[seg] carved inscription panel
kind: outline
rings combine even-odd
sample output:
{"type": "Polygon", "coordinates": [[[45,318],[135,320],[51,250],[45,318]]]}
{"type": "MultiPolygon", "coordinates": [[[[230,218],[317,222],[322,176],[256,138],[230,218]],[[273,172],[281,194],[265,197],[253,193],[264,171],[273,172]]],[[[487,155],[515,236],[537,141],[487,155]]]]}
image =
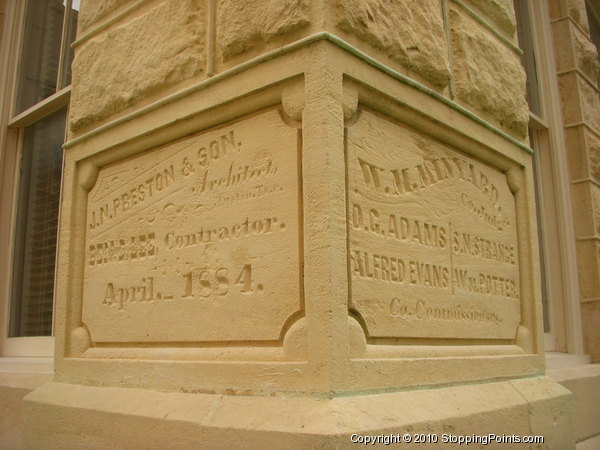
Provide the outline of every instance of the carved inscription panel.
{"type": "Polygon", "coordinates": [[[224,127],[190,137],[103,168],[88,196],[85,269],[82,315],[94,342],[176,342],[277,340],[287,319],[301,307],[300,291],[299,166],[298,131],[284,124],[275,109],[224,127]]]}
{"type": "Polygon", "coordinates": [[[515,203],[504,173],[469,156],[368,111],[363,111],[358,123],[348,128],[347,141],[349,260],[351,291],[350,308],[356,310],[364,319],[371,337],[493,339],[514,339],[520,319],[520,295],[515,203]]]}

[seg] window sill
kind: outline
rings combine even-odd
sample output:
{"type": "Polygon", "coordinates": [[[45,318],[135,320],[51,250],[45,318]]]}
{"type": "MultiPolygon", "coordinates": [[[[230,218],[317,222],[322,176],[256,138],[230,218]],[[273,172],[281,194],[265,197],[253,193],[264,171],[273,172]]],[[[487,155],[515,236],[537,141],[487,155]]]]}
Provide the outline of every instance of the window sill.
{"type": "Polygon", "coordinates": [[[5,338],[1,354],[5,357],[21,357],[44,358],[48,358],[52,359],[54,354],[54,337],[18,337],[14,338],[5,338]]]}
{"type": "Polygon", "coordinates": [[[546,363],[547,371],[574,367],[588,365],[591,363],[591,357],[588,355],[572,354],[557,352],[545,352],[546,363]]]}
{"type": "Polygon", "coordinates": [[[587,379],[589,380],[596,379],[600,380],[600,363],[591,363],[591,358],[587,355],[576,355],[552,352],[547,352],[546,355],[547,370],[546,374],[558,383],[565,383],[574,380],[580,380],[587,379]]]}
{"type": "Polygon", "coordinates": [[[0,357],[0,373],[38,374],[39,375],[53,375],[53,369],[54,361],[52,357],[0,357]]]}

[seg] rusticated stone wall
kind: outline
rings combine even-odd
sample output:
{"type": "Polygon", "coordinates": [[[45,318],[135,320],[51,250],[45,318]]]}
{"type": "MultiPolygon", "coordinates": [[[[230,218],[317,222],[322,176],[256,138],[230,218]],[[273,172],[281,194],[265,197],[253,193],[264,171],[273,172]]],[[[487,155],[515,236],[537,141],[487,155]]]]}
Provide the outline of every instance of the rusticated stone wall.
{"type": "Polygon", "coordinates": [[[416,1],[384,2],[376,0],[362,1],[358,0],[348,1],[338,0],[335,4],[334,23],[337,29],[368,44],[403,66],[415,72],[435,85],[442,88],[447,86],[451,77],[441,2],[416,1]]]}
{"type": "Polygon", "coordinates": [[[576,235],[584,346],[586,353],[591,354],[594,361],[600,361],[600,273],[600,91],[597,84],[599,65],[597,50],[590,40],[589,30],[584,0],[552,0],[549,2],[559,87],[561,97],[571,184],[571,191],[576,235]]]}
{"type": "Polygon", "coordinates": [[[326,31],[338,36],[365,53],[450,98],[519,139],[526,139],[527,109],[524,94],[525,79],[516,45],[514,13],[511,0],[446,0],[442,2],[425,0],[312,1],[304,0],[210,0],[161,1],[145,0],[118,2],[114,0],[83,1],[80,15],[74,72],[70,127],[75,136],[130,111],[158,100],[169,93],[207,78],[209,65],[217,74],[252,58],[319,32],[326,31]]]}
{"type": "Polygon", "coordinates": [[[488,115],[500,123],[502,127],[507,128],[514,134],[520,137],[525,136],[527,131],[528,109],[523,93],[525,78],[516,49],[505,40],[499,39],[501,31],[497,28],[493,34],[488,28],[458,7],[451,7],[450,14],[452,53],[452,61],[454,70],[456,95],[459,101],[463,101],[471,107],[488,115]]]}
{"type": "Polygon", "coordinates": [[[76,46],[76,57],[73,64],[73,91],[71,105],[71,129],[76,130],[157,97],[158,93],[189,79],[205,76],[206,46],[206,13],[203,0],[170,0],[163,2],[123,2],[110,1],[88,2],[83,5],[78,32],[80,45],[76,46]],[[136,5],[144,3],[119,20],[119,14],[127,4],[136,5]],[[105,18],[112,13],[113,17],[105,18]]]}

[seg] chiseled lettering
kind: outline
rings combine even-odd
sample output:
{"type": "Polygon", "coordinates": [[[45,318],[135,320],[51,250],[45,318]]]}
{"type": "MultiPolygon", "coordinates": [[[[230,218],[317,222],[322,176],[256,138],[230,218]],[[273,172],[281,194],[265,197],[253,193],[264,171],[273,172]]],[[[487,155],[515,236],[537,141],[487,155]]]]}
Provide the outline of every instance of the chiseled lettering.
{"type": "Polygon", "coordinates": [[[466,307],[459,304],[455,306],[445,306],[431,305],[423,300],[418,300],[413,302],[397,298],[393,298],[390,303],[389,307],[390,315],[395,318],[400,318],[408,322],[417,321],[454,321],[491,323],[497,325],[502,324],[502,318],[496,311],[490,311],[483,307],[475,306],[470,306],[466,307]]]}
{"type": "Polygon", "coordinates": [[[89,244],[88,249],[88,262],[90,266],[97,266],[103,264],[143,259],[156,256],[158,252],[155,239],[155,232],[150,233],[115,239],[89,244]]]}
{"type": "Polygon", "coordinates": [[[169,250],[193,247],[213,242],[243,239],[255,236],[265,235],[280,231],[284,231],[286,227],[285,223],[278,221],[277,217],[273,217],[254,219],[246,218],[244,221],[232,224],[214,227],[200,227],[196,232],[182,234],[171,232],[166,233],[164,239],[165,247],[169,250]]]}
{"type": "Polygon", "coordinates": [[[221,191],[243,185],[247,183],[273,177],[277,174],[278,168],[270,158],[262,162],[250,165],[246,164],[241,165],[233,163],[230,164],[225,175],[213,175],[212,169],[206,169],[201,176],[200,184],[196,191],[200,193],[221,191]]]}
{"type": "Polygon", "coordinates": [[[516,263],[515,256],[515,248],[513,244],[508,244],[484,238],[479,236],[464,232],[454,231],[452,238],[452,249],[455,254],[467,255],[484,259],[496,261],[513,265],[516,263]]]}
{"type": "Polygon", "coordinates": [[[417,261],[413,260],[407,261],[397,256],[384,255],[358,250],[350,251],[350,263],[351,273],[354,278],[360,278],[393,283],[407,283],[417,286],[444,289],[450,285],[450,269],[446,266],[417,261]]]}
{"type": "Polygon", "coordinates": [[[404,260],[395,256],[373,254],[355,249],[350,255],[352,276],[356,277],[393,283],[404,283],[406,267],[404,260]]]}
{"type": "Polygon", "coordinates": [[[366,187],[370,189],[374,190],[378,192],[381,191],[381,183],[379,173],[385,172],[385,169],[380,168],[368,163],[360,158],[358,158],[359,163],[363,177],[364,182],[366,187]]]}
{"type": "Polygon", "coordinates": [[[482,273],[478,273],[474,274],[465,269],[459,268],[454,268],[452,276],[453,282],[456,288],[462,291],[488,295],[500,296],[512,299],[519,299],[519,293],[517,283],[513,279],[494,274],[482,273]]]}
{"type": "Polygon", "coordinates": [[[113,282],[107,282],[104,297],[102,304],[108,307],[115,307],[121,311],[125,309],[125,305],[135,303],[144,304],[161,302],[173,299],[173,295],[165,295],[157,290],[155,287],[154,277],[144,277],[140,283],[120,285],[113,282]]]}
{"type": "Polygon", "coordinates": [[[470,212],[479,217],[486,223],[500,231],[503,231],[506,227],[510,225],[510,222],[506,216],[501,212],[494,210],[492,211],[484,206],[476,203],[468,198],[467,193],[462,193],[460,197],[461,205],[470,212]]]}
{"type": "Polygon", "coordinates": [[[152,197],[164,190],[174,185],[176,180],[174,165],[170,166],[156,173],[142,182],[121,192],[110,200],[91,211],[91,219],[89,225],[90,230],[101,226],[127,212],[133,208],[145,202],[152,197]]]}
{"type": "Polygon", "coordinates": [[[261,184],[254,186],[249,186],[240,192],[235,192],[230,195],[219,194],[215,203],[215,206],[222,206],[220,205],[230,206],[238,202],[249,200],[257,199],[273,193],[281,192],[285,189],[280,184],[275,183],[268,185],[261,184]]]}
{"type": "Polygon", "coordinates": [[[207,167],[212,161],[216,161],[224,157],[241,151],[241,142],[236,141],[233,129],[226,134],[221,135],[217,138],[211,139],[208,143],[204,142],[200,144],[197,153],[198,162],[201,167],[207,167]]]}
{"type": "Polygon", "coordinates": [[[427,221],[406,217],[398,214],[383,212],[376,208],[363,208],[358,202],[352,205],[351,221],[353,229],[389,239],[393,239],[402,242],[413,243],[435,248],[443,249],[447,248],[448,240],[448,233],[446,225],[435,224],[427,221]]]}
{"type": "Polygon", "coordinates": [[[408,262],[409,272],[409,283],[413,285],[434,288],[448,288],[450,281],[450,269],[445,266],[417,261],[412,260],[408,262]]]}
{"type": "Polygon", "coordinates": [[[463,159],[457,157],[425,158],[422,163],[411,167],[399,168],[383,168],[358,156],[357,160],[365,187],[370,191],[385,196],[398,196],[425,189],[444,181],[453,179],[466,182],[478,189],[481,194],[489,200],[495,209],[500,209],[499,189],[490,181],[490,177],[482,169],[478,169],[475,165],[463,159]]]}
{"type": "Polygon", "coordinates": [[[126,303],[147,302],[162,298],[162,296],[154,291],[154,277],[149,277],[147,278],[143,278],[141,283],[133,286],[119,286],[112,282],[107,283],[104,298],[102,304],[109,306],[116,305],[118,310],[123,310],[126,303]]]}

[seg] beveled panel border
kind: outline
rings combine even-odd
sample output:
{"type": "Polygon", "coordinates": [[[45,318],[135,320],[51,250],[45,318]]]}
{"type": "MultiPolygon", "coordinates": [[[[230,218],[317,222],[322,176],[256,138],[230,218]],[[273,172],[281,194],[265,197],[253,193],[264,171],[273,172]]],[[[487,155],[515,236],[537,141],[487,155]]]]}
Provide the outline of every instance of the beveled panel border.
{"type": "Polygon", "coordinates": [[[70,259],[68,272],[66,276],[69,281],[67,307],[70,311],[67,323],[65,357],[143,359],[201,361],[221,360],[228,361],[283,361],[298,360],[298,355],[285,354],[284,341],[292,335],[305,332],[304,276],[303,265],[304,241],[303,218],[304,211],[302,154],[302,125],[288,116],[282,103],[286,89],[297,84],[301,78],[296,77],[273,85],[224,105],[218,105],[202,113],[195,121],[195,126],[173,132],[169,126],[152,131],[153,140],[145,134],[97,150],[92,153],[67,151],[66,171],[73,174],[71,179],[75,193],[69,206],[76,212],[68,228],[76,230],[69,249],[70,259]],[[237,341],[147,342],[92,342],[86,327],[82,321],[83,269],[85,261],[85,242],[87,194],[94,185],[100,169],[104,166],[160,148],[191,136],[220,129],[269,111],[277,111],[281,121],[289,127],[296,129],[297,181],[298,209],[298,247],[297,256],[300,262],[299,279],[299,308],[290,315],[282,326],[279,338],[275,340],[237,341]],[[244,107],[253,101],[257,107],[254,111],[244,107]],[[214,123],[214,118],[224,116],[225,120],[214,123]],[[170,349],[169,355],[165,354],[165,349],[170,349]]]}
{"type": "MultiPolygon", "coordinates": [[[[530,227],[533,213],[531,201],[534,197],[532,176],[527,177],[526,172],[531,173],[531,154],[523,149],[514,148],[510,153],[494,147],[493,143],[482,142],[477,136],[464,134],[459,127],[454,128],[451,123],[444,123],[431,117],[426,105],[412,105],[409,98],[393,97],[391,93],[381,91],[375,88],[376,83],[368,85],[354,74],[346,73],[344,77],[345,89],[358,92],[359,104],[355,116],[345,124],[349,128],[359,119],[360,109],[367,109],[442,143],[479,161],[505,173],[515,201],[518,253],[519,259],[521,321],[515,339],[387,338],[369,337],[363,320],[357,312],[349,309],[349,320],[359,323],[364,337],[356,336],[357,327],[350,327],[354,339],[360,341],[364,339],[364,348],[354,350],[354,357],[358,359],[418,358],[447,356],[524,355],[535,353],[537,324],[532,313],[539,300],[536,296],[534,266],[531,254],[538,249],[532,242],[530,227]]],[[[347,139],[345,134],[346,208],[348,222],[350,213],[348,187],[347,139]]],[[[347,224],[346,231],[348,275],[348,301],[350,306],[351,287],[349,241],[349,230],[347,224]]]]}

